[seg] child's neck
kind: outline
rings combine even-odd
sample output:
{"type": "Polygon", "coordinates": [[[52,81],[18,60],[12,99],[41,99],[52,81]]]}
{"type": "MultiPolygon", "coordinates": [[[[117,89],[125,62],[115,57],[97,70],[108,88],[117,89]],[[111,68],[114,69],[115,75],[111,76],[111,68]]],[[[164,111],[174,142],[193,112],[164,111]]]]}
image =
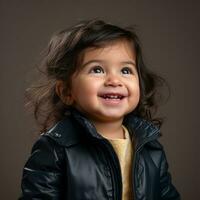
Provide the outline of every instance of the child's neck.
{"type": "Polygon", "coordinates": [[[122,126],[122,120],[117,120],[115,121],[108,122],[102,121],[104,122],[98,121],[92,121],[97,130],[98,133],[107,138],[114,139],[123,139],[125,138],[124,133],[122,126]]]}

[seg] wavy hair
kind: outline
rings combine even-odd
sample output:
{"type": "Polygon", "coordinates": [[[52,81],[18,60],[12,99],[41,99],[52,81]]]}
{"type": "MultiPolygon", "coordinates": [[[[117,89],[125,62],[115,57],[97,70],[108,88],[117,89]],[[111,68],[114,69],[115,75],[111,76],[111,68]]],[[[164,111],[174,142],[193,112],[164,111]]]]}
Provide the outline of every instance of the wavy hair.
{"type": "Polygon", "coordinates": [[[56,92],[56,83],[58,79],[64,81],[65,85],[64,93],[67,94],[69,88],[71,83],[71,77],[80,67],[81,57],[86,49],[91,47],[98,48],[108,45],[110,42],[122,39],[126,40],[132,44],[136,54],[136,67],[139,75],[140,93],[140,100],[138,105],[133,112],[136,115],[152,122],[160,127],[163,122],[163,118],[154,118],[163,95],[160,88],[165,85],[169,89],[167,82],[160,76],[148,69],[144,63],[140,41],[133,27],[122,28],[118,26],[96,19],[94,20],[83,21],[67,29],[60,31],[53,35],[47,47],[43,53],[42,61],[39,65],[39,69],[42,73],[42,77],[39,82],[31,86],[27,89],[25,94],[26,100],[26,104],[33,111],[34,116],[40,127],[41,132],[45,131],[56,122],[63,118],[64,114],[68,108],[68,107],[59,97],[56,92]]]}

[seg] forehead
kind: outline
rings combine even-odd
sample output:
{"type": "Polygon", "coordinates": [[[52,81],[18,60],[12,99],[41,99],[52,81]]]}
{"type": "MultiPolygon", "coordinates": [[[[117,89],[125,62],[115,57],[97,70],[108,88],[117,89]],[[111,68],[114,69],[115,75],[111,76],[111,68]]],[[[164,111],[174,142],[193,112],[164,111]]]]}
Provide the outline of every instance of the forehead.
{"type": "Polygon", "coordinates": [[[82,51],[79,58],[79,64],[82,65],[87,62],[94,59],[108,60],[108,61],[112,59],[117,61],[117,60],[121,61],[120,60],[126,61],[127,60],[131,60],[135,61],[136,59],[134,44],[133,42],[125,40],[126,39],[122,39],[118,40],[101,43],[92,47],[89,47],[82,51]]]}
{"type": "Polygon", "coordinates": [[[116,40],[118,41],[113,41],[106,43],[103,44],[98,47],[87,48],[84,52],[84,54],[83,59],[85,60],[91,58],[89,57],[97,56],[101,57],[101,56],[105,57],[105,56],[110,54],[111,55],[115,56],[119,55],[117,56],[123,55],[121,56],[135,57],[135,53],[134,48],[132,43],[127,41],[128,40],[116,40]]]}

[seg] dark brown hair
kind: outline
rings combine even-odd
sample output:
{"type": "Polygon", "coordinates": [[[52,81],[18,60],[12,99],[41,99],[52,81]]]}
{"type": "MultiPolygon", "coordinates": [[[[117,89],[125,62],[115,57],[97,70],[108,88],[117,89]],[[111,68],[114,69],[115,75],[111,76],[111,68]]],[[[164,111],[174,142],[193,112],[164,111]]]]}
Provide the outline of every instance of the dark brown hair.
{"type": "Polygon", "coordinates": [[[136,55],[136,65],[139,77],[140,89],[140,100],[138,105],[133,112],[136,115],[152,122],[160,127],[162,125],[163,119],[153,117],[156,113],[162,95],[160,91],[161,86],[167,86],[169,88],[165,80],[148,69],[144,63],[142,53],[140,41],[133,28],[122,28],[105,22],[101,20],[90,20],[81,22],[70,28],[60,31],[53,36],[50,41],[39,67],[44,77],[35,85],[27,89],[26,94],[26,104],[32,107],[34,113],[34,117],[41,127],[41,132],[45,131],[56,122],[63,118],[64,114],[69,107],[65,104],[64,104],[57,94],[55,89],[57,80],[61,80],[64,81],[66,88],[63,90],[66,95],[71,82],[71,77],[79,68],[80,57],[84,50],[91,47],[97,48],[108,45],[110,42],[121,39],[125,39],[133,45],[136,55]]]}

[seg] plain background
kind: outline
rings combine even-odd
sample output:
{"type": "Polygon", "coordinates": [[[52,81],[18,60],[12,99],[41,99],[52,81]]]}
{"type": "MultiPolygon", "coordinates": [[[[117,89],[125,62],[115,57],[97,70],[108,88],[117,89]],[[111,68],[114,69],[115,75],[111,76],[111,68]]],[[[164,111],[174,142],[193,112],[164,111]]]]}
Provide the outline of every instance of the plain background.
{"type": "Polygon", "coordinates": [[[0,169],[1,177],[0,190],[1,198],[6,200],[17,199],[20,193],[20,181],[22,173],[22,169],[29,154],[35,138],[32,118],[25,112],[24,107],[23,96],[25,89],[35,77],[31,74],[35,65],[39,59],[40,53],[46,46],[51,35],[56,31],[69,26],[83,19],[98,18],[121,25],[137,25],[138,33],[142,41],[146,62],[150,68],[154,70],[167,79],[171,87],[172,93],[170,100],[161,108],[160,112],[166,119],[162,129],[163,136],[161,141],[165,148],[170,166],[169,169],[173,178],[173,182],[176,186],[181,194],[183,200],[191,200],[196,199],[200,196],[199,183],[199,156],[198,147],[200,146],[199,139],[199,102],[200,57],[199,53],[200,43],[200,1],[156,0],[135,0],[131,1],[125,0],[121,1],[95,0],[52,1],[48,0],[20,0],[10,1],[0,1],[0,20],[1,24],[0,33],[0,92],[1,96],[0,101],[0,121],[1,135],[0,146],[1,158],[0,169]]]}

